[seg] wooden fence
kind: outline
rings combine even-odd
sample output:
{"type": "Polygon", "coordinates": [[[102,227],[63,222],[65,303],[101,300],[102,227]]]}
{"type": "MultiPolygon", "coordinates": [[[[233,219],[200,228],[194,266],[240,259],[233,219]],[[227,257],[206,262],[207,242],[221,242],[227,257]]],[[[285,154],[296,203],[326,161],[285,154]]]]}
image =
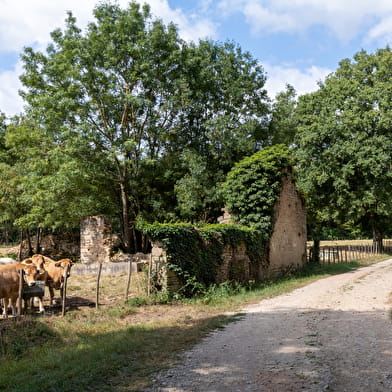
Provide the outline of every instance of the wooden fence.
{"type": "MultiPolygon", "coordinates": [[[[383,245],[381,249],[373,244],[353,245],[342,245],[320,246],[320,251],[319,255],[320,263],[326,264],[335,263],[339,263],[348,262],[356,260],[362,260],[373,256],[377,254],[392,254],[392,240],[384,240],[383,245]]],[[[309,262],[312,258],[313,247],[308,246],[307,251],[307,258],[309,262]]]]}

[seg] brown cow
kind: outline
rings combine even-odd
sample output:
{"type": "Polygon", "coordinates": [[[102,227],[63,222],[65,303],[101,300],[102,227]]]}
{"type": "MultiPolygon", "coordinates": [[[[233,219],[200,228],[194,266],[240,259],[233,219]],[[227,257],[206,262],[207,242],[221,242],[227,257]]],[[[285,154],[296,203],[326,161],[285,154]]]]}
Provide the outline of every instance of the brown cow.
{"type": "MultiPolygon", "coordinates": [[[[39,254],[35,254],[32,256],[22,261],[23,264],[32,264],[36,265],[38,270],[40,274],[39,278],[36,280],[45,281],[46,281],[47,277],[47,273],[44,266],[45,264],[45,259],[43,255],[39,254]]],[[[39,311],[40,313],[44,313],[45,312],[43,302],[43,296],[39,297],[35,297],[38,303],[39,307],[39,311]]],[[[32,308],[35,302],[33,298],[28,299],[30,300],[25,300],[25,309],[29,308],[28,307],[32,308]]]]}
{"type": "Polygon", "coordinates": [[[19,285],[20,275],[19,271],[22,270],[24,283],[29,286],[33,286],[40,275],[38,271],[36,266],[32,264],[14,263],[13,264],[3,265],[0,266],[0,299],[4,299],[3,316],[7,318],[7,304],[10,303],[13,315],[16,316],[16,302],[19,295],[19,285]]]}
{"type": "Polygon", "coordinates": [[[44,268],[45,262],[45,257],[39,254],[35,254],[32,256],[22,261],[23,264],[32,264],[36,265],[39,272],[44,272],[45,270],[45,266],[44,268]]]}
{"type": "Polygon", "coordinates": [[[50,296],[50,304],[53,305],[54,303],[54,289],[60,290],[61,299],[63,297],[63,285],[65,277],[65,273],[68,269],[67,279],[70,275],[70,271],[73,264],[71,260],[67,258],[55,261],[45,256],[41,255],[45,262],[44,266],[47,276],[45,282],[49,290],[50,296]],[[67,268],[68,264],[70,266],[67,268]]]}

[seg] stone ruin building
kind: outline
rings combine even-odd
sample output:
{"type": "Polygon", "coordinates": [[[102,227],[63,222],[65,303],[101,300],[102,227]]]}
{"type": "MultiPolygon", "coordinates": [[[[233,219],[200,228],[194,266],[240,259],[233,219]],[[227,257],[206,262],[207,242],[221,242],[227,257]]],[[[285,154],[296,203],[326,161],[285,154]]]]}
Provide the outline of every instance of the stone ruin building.
{"type": "MultiPolygon", "coordinates": [[[[240,245],[235,248],[226,245],[222,257],[224,261],[218,271],[216,278],[217,283],[223,282],[227,280],[237,280],[242,281],[257,280],[281,274],[301,268],[306,264],[306,212],[303,200],[297,190],[291,176],[283,176],[280,196],[274,207],[274,220],[273,233],[268,244],[265,262],[255,270],[248,256],[244,245],[240,245]]],[[[156,275],[160,276],[162,288],[176,291],[179,287],[180,283],[174,272],[168,271],[165,267],[167,261],[166,252],[161,243],[152,243],[152,250],[150,254],[119,255],[113,254],[113,237],[110,223],[102,216],[91,216],[86,218],[81,222],[80,261],[85,267],[93,269],[97,262],[102,263],[108,269],[127,267],[131,261],[133,272],[140,271],[144,269],[154,270],[156,275]]],[[[220,223],[231,223],[230,215],[224,210],[224,216],[220,219],[220,223]]]]}

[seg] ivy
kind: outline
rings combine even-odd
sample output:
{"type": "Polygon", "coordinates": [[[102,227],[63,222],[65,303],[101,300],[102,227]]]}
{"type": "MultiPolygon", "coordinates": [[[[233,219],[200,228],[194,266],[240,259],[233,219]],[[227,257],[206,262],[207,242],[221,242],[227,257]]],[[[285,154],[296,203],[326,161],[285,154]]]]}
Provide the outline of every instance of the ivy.
{"type": "Polygon", "coordinates": [[[265,261],[265,250],[272,231],[273,217],[273,208],[279,196],[284,169],[291,167],[292,161],[289,149],[284,145],[276,145],[264,149],[253,155],[239,162],[229,173],[223,189],[229,211],[235,214],[235,218],[241,224],[213,224],[197,227],[184,223],[165,224],[159,223],[149,224],[141,220],[137,224],[137,228],[152,240],[161,242],[167,254],[168,262],[168,268],[176,272],[187,290],[185,294],[193,295],[198,291],[215,283],[218,268],[223,262],[223,249],[228,245],[235,247],[244,244],[251,262],[259,265],[265,261]]]}
{"type": "Polygon", "coordinates": [[[251,227],[259,231],[261,237],[266,241],[271,235],[273,223],[273,208],[279,196],[281,188],[281,181],[284,170],[292,166],[292,160],[290,151],[286,146],[281,144],[263,148],[262,150],[244,159],[236,164],[228,174],[225,182],[222,187],[223,194],[227,208],[232,215],[234,219],[243,225],[251,227]]]}
{"type": "Polygon", "coordinates": [[[187,289],[184,294],[192,295],[204,288],[216,283],[217,269],[224,262],[222,257],[224,246],[229,245],[235,247],[244,242],[252,262],[257,263],[262,261],[263,250],[265,244],[256,230],[239,225],[223,224],[204,225],[198,228],[186,223],[163,224],[159,223],[149,224],[139,220],[136,227],[154,242],[161,242],[167,254],[169,270],[175,271],[187,289]]]}

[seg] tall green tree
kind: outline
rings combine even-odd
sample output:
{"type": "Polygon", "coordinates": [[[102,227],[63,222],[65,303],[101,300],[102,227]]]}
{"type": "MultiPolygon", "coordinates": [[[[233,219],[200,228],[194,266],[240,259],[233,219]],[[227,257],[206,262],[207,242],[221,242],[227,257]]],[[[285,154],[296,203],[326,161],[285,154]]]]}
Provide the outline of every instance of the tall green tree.
{"type": "Polygon", "coordinates": [[[99,164],[104,161],[104,157],[92,155],[91,151],[80,137],[77,146],[70,143],[58,142],[39,124],[35,121],[26,117],[13,119],[8,125],[5,137],[5,146],[7,150],[7,160],[2,163],[0,190],[2,191],[0,200],[5,213],[5,217],[9,219],[17,226],[24,229],[72,229],[79,226],[80,219],[86,215],[106,212],[110,213],[111,202],[111,196],[108,185],[100,171],[96,172],[99,164]]]}
{"type": "Polygon", "coordinates": [[[296,104],[297,106],[296,92],[293,86],[287,84],[285,89],[277,94],[271,108],[271,120],[269,124],[269,140],[271,144],[282,144],[291,145],[294,141],[297,128],[297,122],[295,114],[296,104]]]}
{"type": "Polygon", "coordinates": [[[371,226],[374,242],[380,245],[383,235],[383,229],[392,216],[392,109],[391,105],[392,91],[392,51],[388,47],[369,54],[362,50],[351,59],[342,60],[337,71],[328,76],[316,92],[300,97],[297,109],[299,125],[297,133],[295,154],[298,161],[299,184],[306,196],[309,208],[316,213],[319,222],[328,221],[360,223],[371,226]]]}
{"type": "Polygon", "coordinates": [[[122,208],[124,243],[127,250],[131,250],[131,232],[129,224],[138,210],[138,199],[130,189],[133,180],[138,174],[141,157],[158,157],[161,148],[160,134],[173,120],[176,113],[172,99],[179,87],[177,80],[179,67],[177,55],[181,43],[173,24],[166,27],[159,21],[152,21],[148,7],[132,3],[124,10],[117,5],[101,4],[94,9],[95,22],[89,24],[85,34],[77,27],[75,18],[69,13],[64,31],[57,29],[52,34],[52,41],[45,54],[26,48],[22,58],[25,72],[21,79],[25,87],[23,96],[34,112],[57,137],[66,139],[82,136],[90,141],[91,147],[104,154],[110,161],[115,170],[111,173],[113,185],[119,189],[122,208]]]}
{"type": "Polygon", "coordinates": [[[127,250],[131,250],[133,223],[140,211],[152,215],[159,209],[161,215],[173,200],[174,183],[187,173],[187,169],[178,158],[179,152],[188,150],[206,158],[208,171],[222,173],[237,157],[255,146],[261,122],[267,111],[264,72],[251,57],[232,44],[215,44],[207,41],[188,45],[179,38],[176,27],[172,24],[165,26],[161,21],[152,19],[149,8],[132,2],[124,9],[112,4],[99,4],[94,11],[95,21],[89,24],[84,33],[78,28],[74,17],[69,13],[64,30],[58,29],[51,34],[52,41],[44,54],[27,47],[23,53],[24,73],[21,79],[24,86],[23,96],[29,106],[30,113],[58,143],[81,140],[97,154],[102,154],[109,167],[107,174],[121,201],[124,244],[127,250]]]}
{"type": "Polygon", "coordinates": [[[186,103],[182,109],[176,129],[176,138],[169,149],[176,154],[181,150],[180,161],[184,174],[177,182],[175,188],[181,216],[193,220],[205,220],[217,218],[223,203],[218,190],[232,166],[244,157],[251,155],[266,143],[268,126],[267,120],[268,108],[268,98],[264,87],[266,78],[262,67],[252,56],[230,41],[220,45],[207,41],[201,41],[197,44],[191,43],[183,50],[184,66],[185,71],[183,78],[187,86],[186,103]]]}

